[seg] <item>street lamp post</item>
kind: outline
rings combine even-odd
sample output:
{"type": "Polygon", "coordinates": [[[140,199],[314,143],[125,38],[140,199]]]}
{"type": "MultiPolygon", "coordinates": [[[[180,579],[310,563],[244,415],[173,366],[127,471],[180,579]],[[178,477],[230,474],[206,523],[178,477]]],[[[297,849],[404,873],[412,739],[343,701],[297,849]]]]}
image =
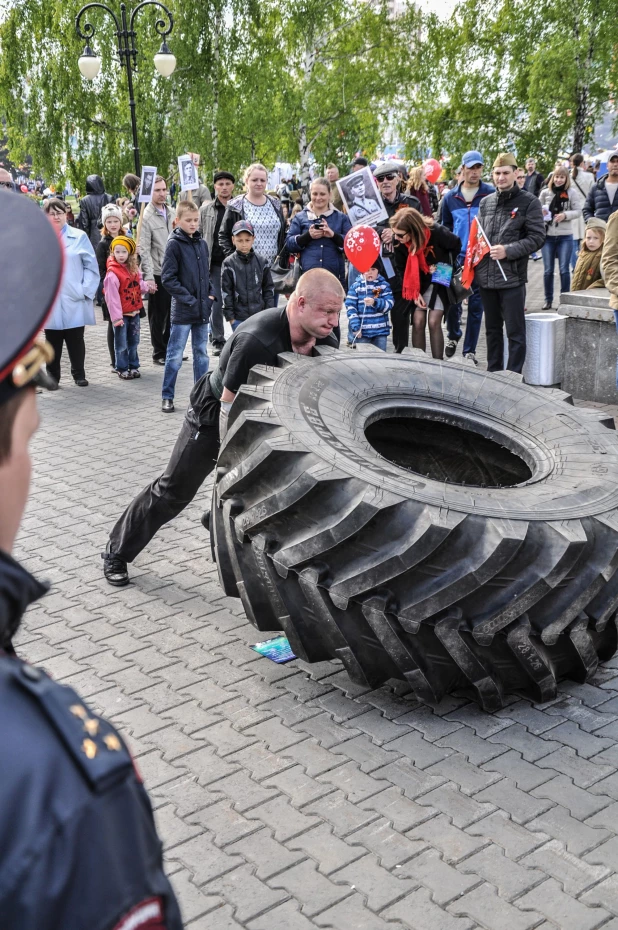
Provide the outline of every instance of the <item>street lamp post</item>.
{"type": "Polygon", "coordinates": [[[132,129],[135,170],[138,177],[141,172],[133,84],[133,73],[136,69],[138,54],[135,41],[134,21],[139,10],[146,6],[154,6],[161,9],[167,17],[167,24],[165,19],[157,20],[155,27],[162,39],[162,43],[158,53],[154,56],[154,65],[162,76],[169,77],[175,69],[176,59],[169,49],[165,39],[173,29],[173,16],[165,5],[157,0],[142,0],[131,12],[129,21],[127,21],[127,8],[124,2],[120,4],[120,21],[115,13],[103,3],[93,2],[86,4],[79,12],[76,18],[76,33],[86,44],[83,52],[78,61],[79,70],[85,78],[91,80],[95,78],[100,71],[101,59],[95,54],[90,46],[90,41],[94,35],[95,29],[89,22],[85,22],[82,29],[80,22],[87,10],[94,8],[101,8],[111,15],[116,27],[115,33],[118,43],[117,49],[120,61],[126,68],[132,129]]]}

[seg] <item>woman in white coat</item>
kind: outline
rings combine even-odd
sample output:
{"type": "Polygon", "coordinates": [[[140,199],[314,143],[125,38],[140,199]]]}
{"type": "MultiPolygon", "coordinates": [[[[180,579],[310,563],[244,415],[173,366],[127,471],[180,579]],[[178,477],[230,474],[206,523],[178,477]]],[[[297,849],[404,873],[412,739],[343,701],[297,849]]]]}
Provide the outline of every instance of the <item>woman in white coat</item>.
{"type": "Polygon", "coordinates": [[[80,386],[89,386],[85,374],[85,350],[84,331],[86,325],[95,325],[96,321],[93,302],[100,280],[98,265],[93,248],[87,234],[67,224],[67,205],[61,199],[51,198],[45,202],[44,209],[50,221],[59,234],[65,249],[65,266],[61,289],[45,329],[45,337],[54,349],[55,355],[54,361],[46,366],[49,373],[58,383],[60,379],[60,364],[63,347],[65,343],[71,366],[71,373],[76,384],[80,386]]]}
{"type": "Polygon", "coordinates": [[[584,201],[579,191],[571,182],[570,174],[565,167],[559,166],[553,172],[548,182],[548,187],[542,191],[539,198],[543,211],[546,228],[546,239],[542,249],[544,268],[544,282],[545,300],[542,309],[547,310],[552,308],[554,288],[554,272],[556,259],[558,259],[560,275],[560,293],[568,292],[570,288],[570,264],[575,228],[583,209],[584,201]]]}
{"type": "MultiPolygon", "coordinates": [[[[577,189],[585,202],[590,189],[595,182],[593,174],[581,168],[584,163],[584,156],[580,153],[576,153],[571,156],[570,162],[571,166],[571,178],[572,186],[577,189]]],[[[581,242],[585,236],[585,221],[583,217],[583,213],[580,213],[576,224],[574,223],[572,254],[571,259],[571,271],[575,268],[581,242]]]]}

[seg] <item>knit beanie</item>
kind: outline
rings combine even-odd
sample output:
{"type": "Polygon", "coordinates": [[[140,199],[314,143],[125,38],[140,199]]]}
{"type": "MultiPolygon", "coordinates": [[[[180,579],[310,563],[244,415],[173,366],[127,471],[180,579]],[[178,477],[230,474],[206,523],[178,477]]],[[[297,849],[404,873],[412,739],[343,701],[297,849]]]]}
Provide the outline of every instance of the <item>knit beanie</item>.
{"type": "Polygon", "coordinates": [[[122,211],[116,204],[110,203],[105,205],[102,209],[101,214],[101,218],[104,225],[106,219],[112,217],[119,218],[122,222],[122,211]]]}
{"type": "Polygon", "coordinates": [[[110,252],[113,253],[114,248],[117,246],[123,246],[131,254],[135,253],[136,247],[135,240],[125,235],[118,235],[112,241],[110,247],[110,252]]]}

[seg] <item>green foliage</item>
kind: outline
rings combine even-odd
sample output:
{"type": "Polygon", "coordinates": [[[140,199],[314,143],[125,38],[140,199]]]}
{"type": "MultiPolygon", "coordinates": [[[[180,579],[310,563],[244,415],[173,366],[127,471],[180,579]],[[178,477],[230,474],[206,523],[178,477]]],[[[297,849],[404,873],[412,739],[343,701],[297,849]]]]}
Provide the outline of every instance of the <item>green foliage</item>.
{"type": "MultiPolygon", "coordinates": [[[[173,172],[177,156],[185,151],[200,152],[205,177],[220,166],[236,172],[252,160],[275,161],[348,161],[359,148],[373,152],[380,142],[400,84],[400,62],[404,60],[418,22],[415,12],[393,24],[382,7],[354,0],[205,0],[200,4],[171,0],[174,28],[168,42],[178,61],[171,79],[160,78],[151,61],[161,41],[154,27],[160,12],[148,6],[137,14],[138,72],[133,76],[142,164],[155,164],[166,176],[173,172]]],[[[34,169],[53,182],[68,178],[82,190],[87,173],[102,173],[108,190],[119,190],[123,173],[134,170],[126,74],[117,61],[113,19],[99,9],[90,10],[81,22],[90,21],[96,30],[91,46],[102,59],[102,69],[93,83],[82,79],[76,63],[84,45],[75,33],[75,18],[81,4],[62,0],[15,0],[0,23],[0,118],[5,119],[9,157],[16,163],[31,155],[34,169]]],[[[120,5],[111,0],[111,7],[118,16],[120,5]]]]}
{"type": "Polygon", "coordinates": [[[488,158],[502,150],[512,150],[521,158],[534,154],[546,170],[552,168],[557,154],[565,150],[578,150],[591,139],[592,129],[606,107],[615,78],[615,51],[618,40],[618,21],[611,0],[579,0],[575,3],[547,0],[461,0],[448,23],[431,14],[424,19],[415,86],[402,126],[410,154],[445,154],[456,163],[467,148],[480,148],[488,158]]]}

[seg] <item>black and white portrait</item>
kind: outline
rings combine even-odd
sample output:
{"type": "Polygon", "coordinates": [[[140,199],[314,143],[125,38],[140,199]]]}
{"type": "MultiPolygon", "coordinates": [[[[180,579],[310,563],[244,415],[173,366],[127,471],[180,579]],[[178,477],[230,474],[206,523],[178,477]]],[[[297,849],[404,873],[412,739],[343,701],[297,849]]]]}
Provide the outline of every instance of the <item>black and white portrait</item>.
{"type": "Polygon", "coordinates": [[[336,182],[343,201],[345,205],[351,222],[353,226],[364,224],[370,225],[385,219],[387,214],[370,167],[366,167],[336,182]]]}
{"type": "Polygon", "coordinates": [[[153,193],[154,183],[157,172],[156,167],[150,166],[143,166],[142,170],[140,188],[140,192],[138,200],[139,203],[147,203],[151,202],[153,193]]]}
{"type": "Polygon", "coordinates": [[[189,154],[178,157],[178,166],[181,189],[183,192],[197,190],[199,187],[199,180],[197,174],[197,170],[191,155],[189,154]]]}

